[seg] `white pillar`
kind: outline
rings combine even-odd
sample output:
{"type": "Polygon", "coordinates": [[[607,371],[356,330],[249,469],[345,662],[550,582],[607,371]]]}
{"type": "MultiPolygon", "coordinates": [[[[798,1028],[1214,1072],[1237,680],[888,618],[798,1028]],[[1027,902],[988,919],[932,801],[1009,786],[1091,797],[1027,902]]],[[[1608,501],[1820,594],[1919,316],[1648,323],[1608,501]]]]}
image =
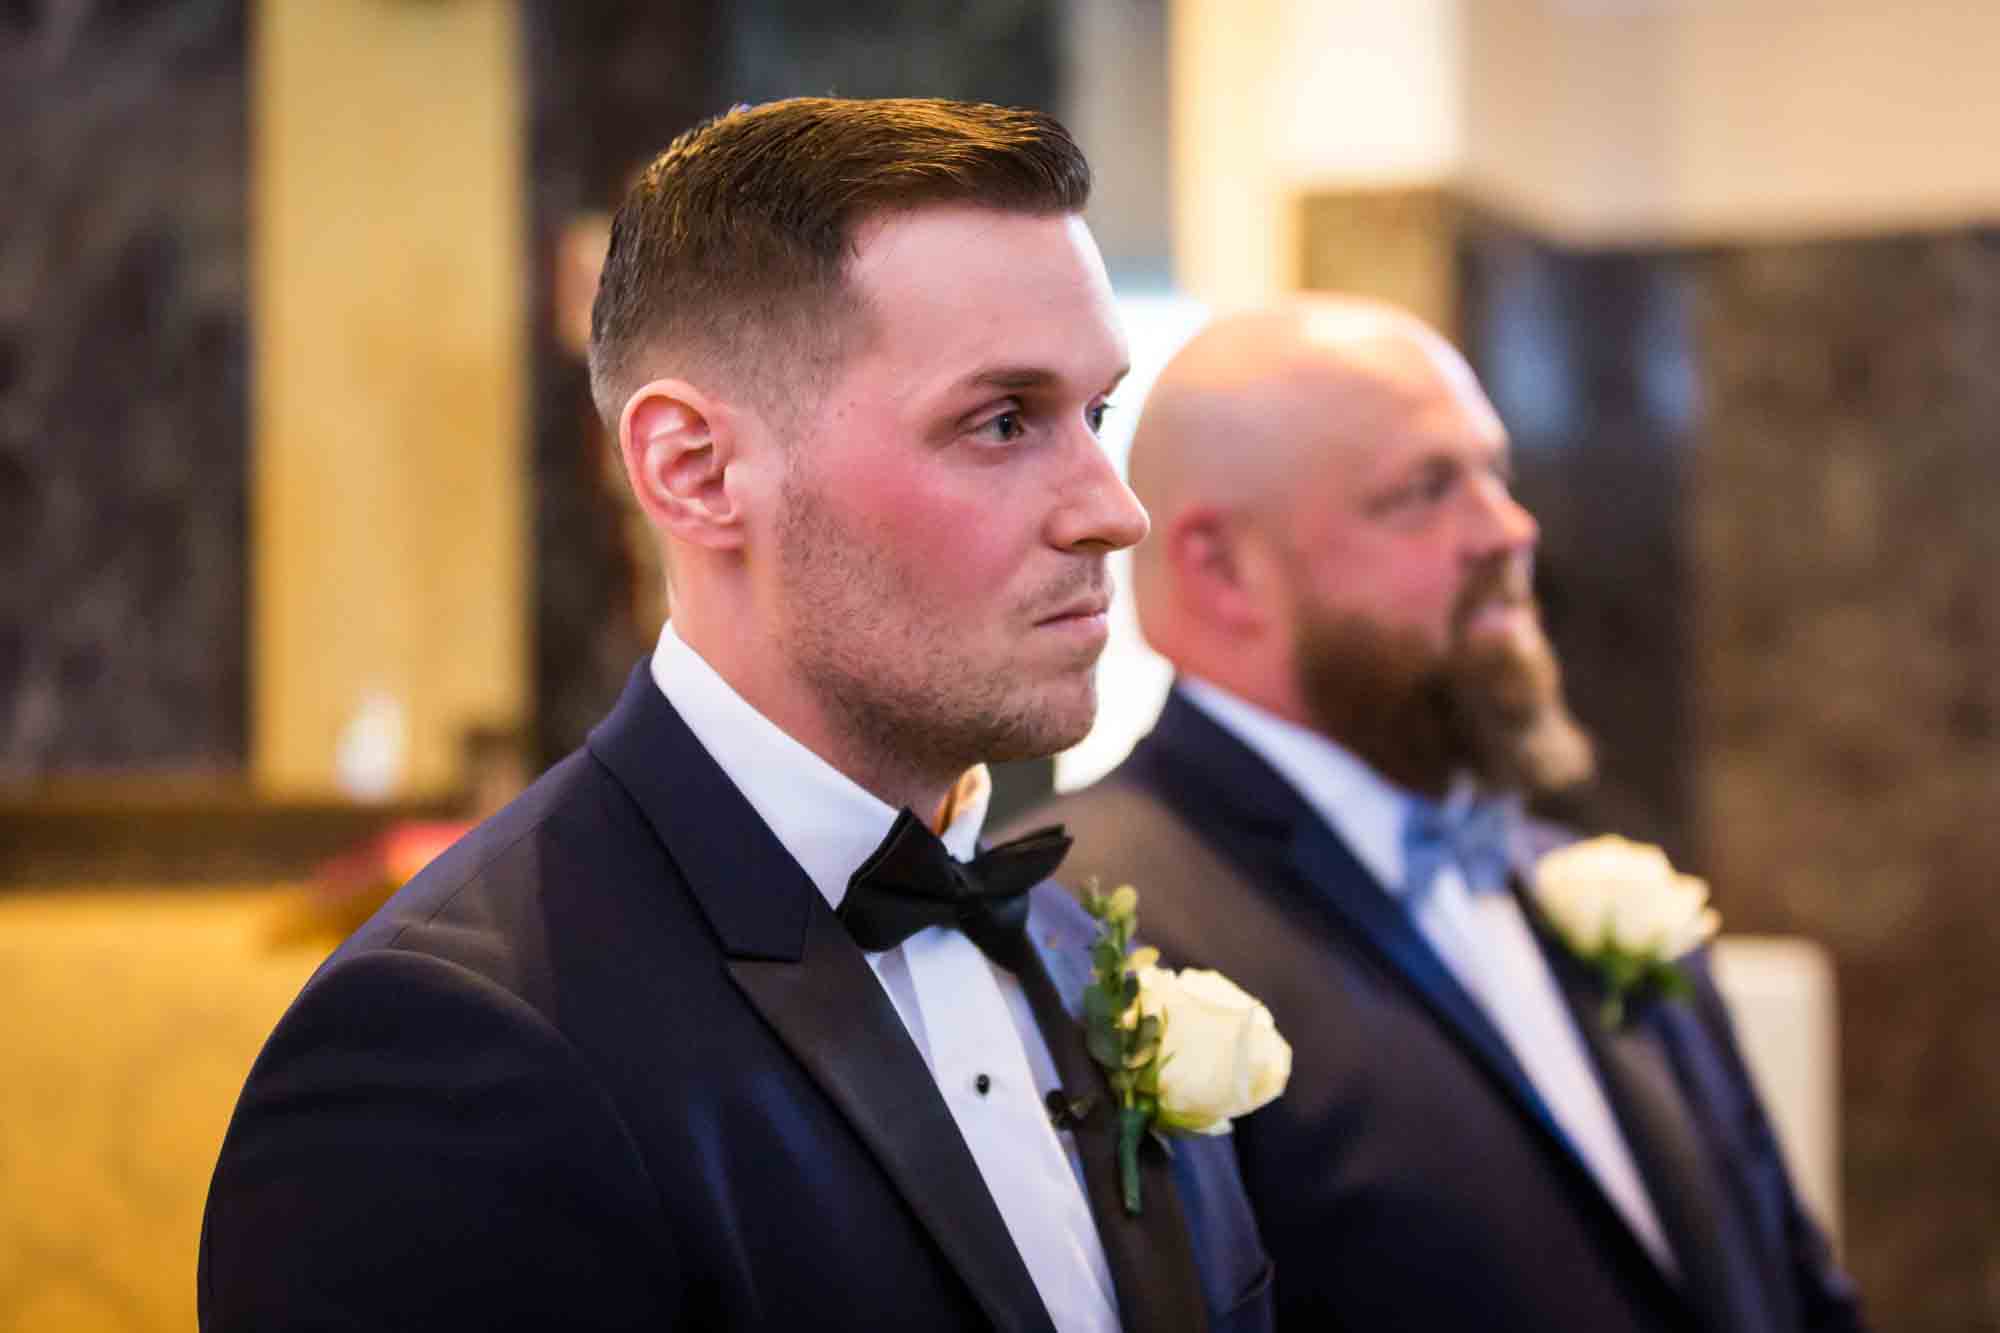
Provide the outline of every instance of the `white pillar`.
{"type": "Polygon", "coordinates": [[[1459,156],[1459,2],[1449,0],[1173,0],[1170,39],[1172,166],[1177,277],[1183,289],[1216,306],[1263,302],[1298,285],[1299,197],[1307,190],[1418,186],[1444,183],[1455,173],[1459,156]]]}

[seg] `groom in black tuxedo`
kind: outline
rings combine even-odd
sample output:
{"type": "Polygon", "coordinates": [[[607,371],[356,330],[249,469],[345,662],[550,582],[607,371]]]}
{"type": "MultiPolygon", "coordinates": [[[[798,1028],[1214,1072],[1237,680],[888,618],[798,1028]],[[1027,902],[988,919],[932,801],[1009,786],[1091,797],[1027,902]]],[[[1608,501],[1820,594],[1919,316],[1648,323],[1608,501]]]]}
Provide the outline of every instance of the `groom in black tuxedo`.
{"type": "Polygon", "coordinates": [[[671,569],[672,622],[588,743],[426,870],[322,967],[279,1025],[250,1075],[218,1162],[205,1216],[198,1297],[204,1329],[1259,1329],[1269,1325],[1271,1273],[1225,1140],[1189,1141],[1171,1158],[1147,1145],[1143,1214],[1120,1209],[1108,1107],[1073,1016],[1093,927],[1047,878],[1066,843],[1050,836],[980,852],[989,761],[1047,754],[1080,738],[1096,710],[1092,670],[1106,637],[1107,553],[1140,540],[1148,519],[1101,452],[1096,429],[1128,359],[1103,266],[1082,219],[1089,169],[1065,131],[1041,114],[943,102],[811,100],[740,109],[685,134],[648,167],[617,215],[592,321],[592,386],[671,569]]]}
{"type": "Polygon", "coordinates": [[[1595,977],[1556,941],[1526,888],[1535,855],[1563,835],[1521,818],[1520,798],[1575,783],[1591,770],[1591,747],[1564,706],[1557,667],[1528,588],[1537,525],[1509,494],[1506,435],[1461,357],[1434,332],[1403,313],[1351,300],[1321,299],[1218,320],[1186,347],[1155,385],[1134,440],[1130,475],[1156,526],[1135,557],[1135,595],[1146,637],[1180,672],[1156,728],[1106,781],[1030,818],[1063,818],[1077,842],[1062,873],[1142,888],[1142,931],[1171,961],[1217,967],[1263,998],[1295,1049],[1287,1097],[1239,1123],[1234,1136],[1263,1234],[1280,1267],[1278,1322],[1287,1329],[1774,1333],[1858,1328],[1853,1292],[1794,1193],[1701,953],[1688,960],[1691,997],[1633,1004],[1629,1023],[1607,1029],[1595,977]]]}

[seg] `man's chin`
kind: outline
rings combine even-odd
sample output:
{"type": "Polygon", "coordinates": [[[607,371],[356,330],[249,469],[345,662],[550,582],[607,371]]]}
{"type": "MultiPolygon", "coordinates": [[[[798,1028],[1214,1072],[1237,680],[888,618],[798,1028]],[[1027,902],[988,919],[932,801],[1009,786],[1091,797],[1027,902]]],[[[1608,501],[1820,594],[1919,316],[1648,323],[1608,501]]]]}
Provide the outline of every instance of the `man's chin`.
{"type": "Polygon", "coordinates": [[[1527,610],[1525,624],[1506,636],[1465,634],[1464,650],[1454,671],[1451,691],[1466,744],[1483,776],[1491,782],[1535,795],[1561,791],[1588,780],[1595,771],[1594,747],[1588,734],[1570,713],[1563,695],[1560,665],[1531,610],[1527,610]]]}
{"type": "Polygon", "coordinates": [[[1086,672],[1081,680],[1058,683],[1042,690],[1015,710],[1015,724],[1001,729],[991,745],[990,759],[998,763],[1051,757],[1082,742],[1090,733],[1097,714],[1097,693],[1093,674],[1086,672]]]}
{"type": "Polygon", "coordinates": [[[1595,774],[1595,753],[1593,741],[1563,705],[1558,704],[1542,713],[1531,726],[1517,736],[1514,747],[1514,762],[1520,786],[1533,794],[1544,795],[1567,790],[1590,780],[1595,774]]]}

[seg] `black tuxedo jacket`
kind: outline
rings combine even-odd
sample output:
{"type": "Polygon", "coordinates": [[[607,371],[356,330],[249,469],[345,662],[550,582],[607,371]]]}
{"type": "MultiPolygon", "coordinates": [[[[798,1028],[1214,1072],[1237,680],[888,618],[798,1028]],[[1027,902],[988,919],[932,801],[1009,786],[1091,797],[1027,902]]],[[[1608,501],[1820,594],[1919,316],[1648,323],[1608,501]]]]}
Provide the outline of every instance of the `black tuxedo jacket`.
{"type": "MultiPolygon", "coordinates": [[[[285,1015],[251,1072],[220,1154],[203,1225],[198,1301],[203,1329],[964,1329],[1047,1330],[1050,1319],[923,1061],[866,961],[812,884],[683,725],[640,665],[612,716],[525,795],[436,861],[326,962],[285,1015]]],[[[1227,1143],[1200,1142],[1153,1162],[1147,1216],[1176,1223],[1164,1255],[1114,1217],[1104,1238],[1124,1313],[1134,1327],[1268,1328],[1271,1277],[1227,1143]]],[[[1056,885],[1035,889],[1031,927],[1055,991],[1073,1000],[1086,980],[1093,925],[1056,885]]],[[[1045,1033],[1070,1084],[1080,1030],[1045,1033]]]]}
{"type": "Polygon", "coordinates": [[[1603,1193],[1494,1028],[1390,897],[1283,777],[1175,691],[1155,729],[1105,782],[1029,815],[1028,822],[1061,819],[1078,841],[1060,874],[1140,888],[1140,934],[1171,961],[1217,967],[1264,1000],[1296,1053],[1289,1092],[1236,1126],[1235,1140],[1266,1243],[1280,1267],[1279,1326],[1292,1329],[1657,1331],[1707,1329],[1752,1333],[1859,1328],[1853,1293],[1797,1200],[1704,963],[1695,961],[1693,1001],[1645,1004],[1618,1035],[1602,1029],[1593,979],[1544,935],[1542,940],[1680,1261],[1678,1274],[1659,1267],[1603,1193]]]}

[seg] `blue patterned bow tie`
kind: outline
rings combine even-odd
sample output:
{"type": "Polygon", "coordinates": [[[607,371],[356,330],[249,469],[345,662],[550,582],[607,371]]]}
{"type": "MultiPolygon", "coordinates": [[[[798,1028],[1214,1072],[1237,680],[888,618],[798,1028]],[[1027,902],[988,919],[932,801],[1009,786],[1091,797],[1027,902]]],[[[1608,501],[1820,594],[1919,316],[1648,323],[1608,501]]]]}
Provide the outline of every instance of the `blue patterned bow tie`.
{"type": "Polygon", "coordinates": [[[1510,841],[1519,806],[1509,799],[1485,798],[1445,805],[1420,799],[1413,802],[1404,827],[1404,896],[1414,904],[1428,892],[1445,863],[1457,864],[1469,889],[1476,893],[1504,888],[1511,868],[1510,841]]]}

